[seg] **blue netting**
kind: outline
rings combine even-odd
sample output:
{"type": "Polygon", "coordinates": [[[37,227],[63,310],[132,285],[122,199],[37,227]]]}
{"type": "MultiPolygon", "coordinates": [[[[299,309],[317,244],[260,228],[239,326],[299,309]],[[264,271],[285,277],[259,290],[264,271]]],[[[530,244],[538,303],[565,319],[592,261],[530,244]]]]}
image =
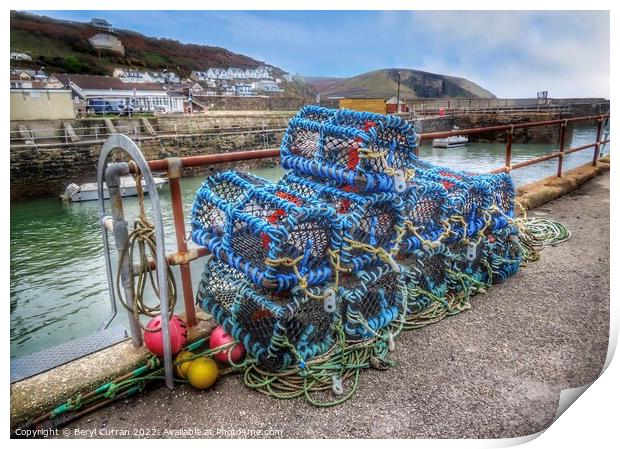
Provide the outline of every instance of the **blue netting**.
{"type": "Polygon", "coordinates": [[[325,310],[323,303],[308,295],[322,293],[322,289],[315,287],[307,291],[297,288],[282,294],[259,288],[251,283],[238,271],[213,258],[206,263],[198,293],[198,303],[206,311],[230,334],[238,341],[242,342],[247,351],[258,360],[261,365],[270,370],[282,370],[301,360],[310,359],[327,351],[335,340],[335,328],[340,319],[340,308],[339,304],[330,312],[325,310]]]}

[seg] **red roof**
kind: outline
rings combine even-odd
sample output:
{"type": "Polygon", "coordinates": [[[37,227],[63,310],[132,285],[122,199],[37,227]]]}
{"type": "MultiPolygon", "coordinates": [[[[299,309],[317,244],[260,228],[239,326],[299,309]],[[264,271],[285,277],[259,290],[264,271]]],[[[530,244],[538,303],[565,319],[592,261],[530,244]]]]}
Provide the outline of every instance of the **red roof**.
{"type": "Polygon", "coordinates": [[[70,82],[83,89],[103,89],[126,90],[137,90],[166,91],[160,83],[126,83],[117,78],[106,76],[80,75],[72,74],[53,74],[51,75],[60,81],[60,82],[69,87],[70,82]]]}

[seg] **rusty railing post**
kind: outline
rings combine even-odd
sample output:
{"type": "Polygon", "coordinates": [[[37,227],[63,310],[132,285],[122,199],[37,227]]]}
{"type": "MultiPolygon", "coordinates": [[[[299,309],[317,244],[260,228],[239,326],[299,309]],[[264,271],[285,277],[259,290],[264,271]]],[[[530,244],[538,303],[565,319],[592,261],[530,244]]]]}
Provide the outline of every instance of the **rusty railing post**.
{"type": "Polygon", "coordinates": [[[514,129],[514,126],[511,126],[511,127],[507,132],[506,148],[505,159],[505,164],[506,172],[510,173],[511,169],[512,145],[514,129]]]}
{"type": "Polygon", "coordinates": [[[601,115],[597,120],[598,123],[597,128],[597,132],[595,148],[592,165],[595,166],[597,165],[598,157],[599,157],[600,147],[601,136],[602,130],[603,118],[601,115]]]}
{"type": "Polygon", "coordinates": [[[565,140],[565,133],[567,124],[566,120],[560,124],[559,137],[559,153],[558,162],[557,177],[560,178],[562,177],[563,165],[564,152],[565,140]]]}
{"type": "MultiPolygon", "coordinates": [[[[176,157],[167,159],[168,165],[167,173],[171,196],[172,208],[176,237],[178,253],[184,257],[187,253],[187,248],[186,235],[182,202],[182,197],[180,187],[180,171],[182,163],[180,158],[176,157]]],[[[184,302],[187,322],[190,327],[197,325],[194,303],[190,268],[188,262],[180,263],[180,269],[184,302]]]]}

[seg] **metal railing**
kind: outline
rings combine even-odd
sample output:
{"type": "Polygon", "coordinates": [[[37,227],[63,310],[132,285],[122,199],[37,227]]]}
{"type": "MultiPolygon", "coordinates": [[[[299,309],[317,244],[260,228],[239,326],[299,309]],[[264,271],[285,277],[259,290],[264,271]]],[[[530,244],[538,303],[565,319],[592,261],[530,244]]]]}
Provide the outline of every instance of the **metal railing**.
{"type": "Polygon", "coordinates": [[[75,137],[71,135],[66,128],[27,129],[29,136],[24,136],[24,130],[10,130],[10,146],[15,148],[36,145],[42,147],[63,145],[67,146],[103,143],[111,136],[119,133],[131,136],[136,141],[166,138],[201,137],[218,137],[240,135],[261,135],[263,141],[268,141],[268,134],[283,133],[287,128],[268,128],[264,126],[257,126],[241,128],[234,127],[228,128],[219,128],[211,126],[200,126],[196,124],[186,127],[180,128],[175,124],[168,129],[156,129],[156,135],[152,135],[142,129],[141,124],[116,125],[117,132],[110,131],[105,125],[85,127],[72,127],[75,137]]]}
{"type": "MultiPolygon", "coordinates": [[[[609,139],[601,141],[601,137],[604,121],[609,118],[609,114],[604,115],[580,117],[524,123],[467,129],[462,129],[450,131],[421,134],[421,141],[461,135],[470,135],[479,134],[487,132],[506,132],[505,162],[504,166],[493,170],[490,173],[510,172],[512,170],[524,167],[551,159],[557,158],[558,162],[557,177],[562,177],[563,161],[564,157],[569,154],[591,148],[595,148],[593,159],[593,166],[599,158],[601,145],[609,143],[609,139]],[[545,155],[520,162],[516,164],[512,165],[512,147],[514,130],[548,126],[555,126],[559,126],[558,149],[545,155]],[[572,148],[565,148],[566,126],[570,123],[578,123],[580,122],[595,122],[597,126],[596,142],[572,148]]],[[[417,152],[419,156],[419,146],[417,152]]]]}
{"type": "Polygon", "coordinates": [[[498,114],[517,114],[521,113],[530,114],[557,114],[564,113],[568,114],[572,112],[572,107],[570,104],[558,105],[523,105],[488,107],[462,107],[456,108],[430,107],[423,104],[414,107],[412,112],[419,116],[456,116],[465,115],[498,114]]]}
{"type": "MultiPolygon", "coordinates": [[[[552,159],[558,158],[557,176],[562,177],[563,161],[565,155],[590,148],[594,148],[592,164],[596,165],[600,155],[600,149],[602,145],[609,143],[610,139],[601,140],[604,121],[610,117],[607,115],[583,117],[469,129],[420,134],[420,142],[459,135],[471,135],[489,132],[506,132],[505,166],[494,169],[490,173],[507,172],[552,159]],[[559,126],[559,138],[558,149],[545,155],[512,165],[512,146],[514,130],[543,126],[559,126]],[[594,143],[571,148],[565,148],[566,127],[569,123],[594,122],[597,127],[596,139],[594,143]]],[[[190,270],[190,262],[209,254],[207,248],[188,245],[180,183],[180,173],[182,168],[205,166],[223,163],[272,158],[279,157],[280,153],[279,149],[265,149],[261,150],[244,151],[154,160],[146,162],[149,177],[152,171],[166,171],[169,183],[177,251],[164,256],[169,265],[180,265],[183,298],[187,323],[191,327],[197,324],[194,302],[194,292],[190,270]]],[[[118,196],[111,203],[113,215],[120,222],[118,211],[122,214],[122,199],[118,196]]],[[[124,164],[125,172],[135,174],[141,170],[138,164],[124,164]]],[[[106,145],[108,149],[118,147],[119,138],[112,136],[106,145]]],[[[136,345],[141,344],[141,335],[136,334],[135,327],[131,337],[136,345]]],[[[151,261],[151,269],[161,270],[160,256],[157,262],[151,261]]],[[[157,196],[150,200],[158,202],[157,189],[149,190],[149,195],[157,196]]],[[[160,291],[166,291],[165,284],[161,284],[160,291]]],[[[103,232],[106,232],[106,224],[102,222],[103,232]]],[[[110,165],[118,171],[117,164],[110,165]]],[[[163,240],[163,230],[158,229],[158,235],[162,233],[163,240]]],[[[419,145],[415,153],[419,155],[419,145]]],[[[171,378],[168,384],[171,388],[172,383],[171,378]]],[[[164,299],[168,295],[159,295],[164,299]]],[[[167,366],[171,360],[165,360],[167,366]]]]}

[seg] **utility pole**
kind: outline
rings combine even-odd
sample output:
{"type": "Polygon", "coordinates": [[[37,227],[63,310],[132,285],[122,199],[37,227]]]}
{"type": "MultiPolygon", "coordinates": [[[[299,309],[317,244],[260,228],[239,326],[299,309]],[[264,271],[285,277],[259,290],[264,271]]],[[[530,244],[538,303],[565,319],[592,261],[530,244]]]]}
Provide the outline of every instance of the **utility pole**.
{"type": "Polygon", "coordinates": [[[398,75],[397,80],[398,78],[397,97],[397,110],[396,108],[397,114],[400,114],[400,83],[401,73],[402,72],[398,71],[398,75]]]}

